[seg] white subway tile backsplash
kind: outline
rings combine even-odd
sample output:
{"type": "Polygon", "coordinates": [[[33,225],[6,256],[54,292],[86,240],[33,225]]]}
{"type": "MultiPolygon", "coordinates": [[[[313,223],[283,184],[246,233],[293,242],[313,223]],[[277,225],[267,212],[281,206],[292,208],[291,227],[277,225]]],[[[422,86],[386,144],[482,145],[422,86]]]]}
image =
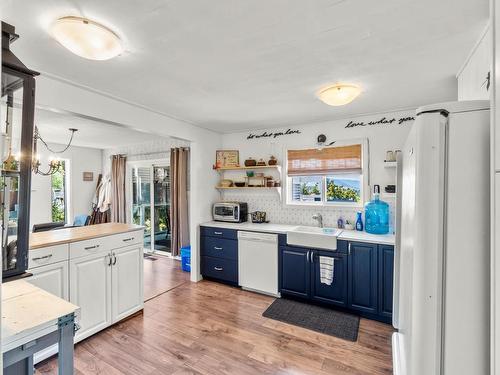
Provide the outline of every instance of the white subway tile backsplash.
{"type": "MultiPolygon", "coordinates": [[[[313,214],[320,213],[323,217],[323,222],[325,226],[332,227],[336,227],[338,218],[341,217],[345,220],[347,219],[353,223],[355,222],[357,211],[365,211],[360,209],[337,207],[322,207],[300,206],[290,206],[284,205],[275,191],[267,191],[260,191],[240,192],[234,191],[224,192],[222,195],[223,200],[246,202],[248,203],[250,212],[257,211],[265,211],[269,220],[273,223],[284,224],[308,225],[313,226],[318,223],[312,219],[313,214]]],[[[390,228],[394,227],[394,200],[386,200],[390,207],[390,228]]]]}

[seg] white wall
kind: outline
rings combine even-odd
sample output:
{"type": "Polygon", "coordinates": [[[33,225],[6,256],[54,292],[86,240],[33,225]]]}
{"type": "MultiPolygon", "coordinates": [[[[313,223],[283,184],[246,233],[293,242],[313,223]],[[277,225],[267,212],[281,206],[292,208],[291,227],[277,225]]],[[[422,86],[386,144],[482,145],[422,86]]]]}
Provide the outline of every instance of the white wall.
{"type": "MultiPolygon", "coordinates": [[[[284,136],[274,138],[247,139],[248,133],[261,134],[264,130],[227,134],[223,135],[223,148],[228,149],[238,149],[240,153],[240,163],[249,157],[268,159],[272,152],[278,159],[278,163],[282,165],[287,149],[315,147],[318,134],[324,134],[329,138],[327,142],[356,139],[369,139],[369,185],[380,184],[382,191],[387,184],[395,184],[395,169],[384,168],[384,162],[387,150],[402,149],[413,121],[404,122],[401,126],[397,121],[393,124],[361,126],[349,128],[344,127],[351,121],[367,123],[372,120],[377,121],[384,117],[388,119],[414,117],[414,111],[406,111],[373,115],[312,124],[289,128],[293,130],[299,129],[301,134],[284,136]]],[[[248,201],[250,210],[263,210],[267,212],[271,221],[281,223],[312,225],[316,224],[311,217],[314,212],[322,212],[325,224],[330,226],[335,225],[339,216],[349,219],[354,221],[357,209],[353,208],[325,207],[314,207],[308,208],[293,206],[286,206],[280,201],[277,193],[273,191],[251,191],[245,192],[236,190],[223,193],[223,198],[229,200],[248,201]]],[[[264,129],[268,132],[287,131],[287,127],[277,129],[264,129]]],[[[387,202],[394,206],[394,200],[388,198],[387,202]]]]}
{"type": "Polygon", "coordinates": [[[161,138],[155,141],[124,146],[118,146],[114,148],[103,150],[103,170],[105,174],[111,172],[111,156],[117,154],[127,154],[127,161],[157,160],[162,159],[170,159],[170,149],[176,147],[189,147],[190,142],[178,139],[170,138],[167,137],[161,138]]]}
{"type": "Polygon", "coordinates": [[[121,124],[133,129],[149,132],[157,135],[182,139],[190,142],[191,156],[191,165],[190,228],[192,252],[191,266],[192,264],[191,280],[196,281],[200,280],[199,265],[199,245],[198,231],[199,224],[211,220],[211,204],[219,198],[215,189],[207,189],[207,186],[214,186],[218,179],[212,168],[216,149],[220,148],[221,142],[221,136],[217,133],[204,129],[183,121],[172,118],[165,114],[131,103],[110,96],[66,81],[42,75],[37,80],[37,88],[36,99],[37,105],[44,107],[63,110],[121,124]]]}
{"type": "Polygon", "coordinates": [[[485,82],[488,73],[492,68],[492,35],[490,27],[486,26],[477,43],[472,50],[461,69],[457,75],[458,85],[458,100],[488,100],[490,97],[491,88],[488,92],[485,82]]]}
{"type": "MultiPolygon", "coordinates": [[[[62,154],[57,154],[58,158],[69,160],[70,169],[69,190],[69,211],[68,224],[72,224],[74,217],[80,214],[91,214],[91,204],[95,189],[98,175],[102,170],[102,150],[98,149],[71,146],[67,151],[62,154]],[[83,181],[83,172],[94,172],[94,181],[83,181]]],[[[32,173],[32,188],[30,214],[30,228],[34,224],[51,222],[51,177],[32,173]]],[[[38,152],[42,164],[40,169],[43,171],[47,169],[49,156],[54,155],[49,151],[42,144],[38,144],[38,152]]],[[[55,150],[63,149],[66,145],[52,144],[48,145],[55,150]]]]}

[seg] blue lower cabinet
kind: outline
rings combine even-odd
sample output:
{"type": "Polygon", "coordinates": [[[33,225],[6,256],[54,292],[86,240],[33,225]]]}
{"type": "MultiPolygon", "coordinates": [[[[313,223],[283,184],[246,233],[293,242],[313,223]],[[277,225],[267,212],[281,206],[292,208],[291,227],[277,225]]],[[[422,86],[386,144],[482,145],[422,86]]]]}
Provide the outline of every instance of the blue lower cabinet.
{"type": "Polygon", "coordinates": [[[378,245],[378,263],[379,289],[378,314],[382,317],[386,317],[389,321],[392,317],[393,299],[393,286],[394,264],[394,247],[389,245],[378,245]]]}
{"type": "Polygon", "coordinates": [[[311,272],[309,260],[310,250],[296,247],[283,246],[285,247],[280,247],[280,255],[279,259],[280,267],[280,279],[281,293],[304,298],[308,298],[310,293],[310,272],[311,272]]]}
{"type": "Polygon", "coordinates": [[[200,258],[201,262],[200,266],[201,274],[205,277],[237,285],[238,283],[238,250],[237,231],[223,228],[200,227],[200,258]]]}
{"type": "Polygon", "coordinates": [[[238,265],[237,261],[227,259],[211,257],[207,256],[201,256],[201,273],[203,276],[227,282],[235,284],[239,283],[238,282],[238,265]]]}
{"type": "Polygon", "coordinates": [[[208,256],[236,260],[238,259],[238,241],[236,240],[227,239],[210,237],[206,236],[202,236],[200,242],[200,252],[201,256],[208,256]]]}
{"type": "Polygon", "coordinates": [[[349,242],[348,269],[348,306],[350,309],[370,314],[377,314],[378,308],[378,245],[374,244],[357,242],[349,242]]]}
{"type": "Polygon", "coordinates": [[[312,263],[311,298],[316,301],[343,307],[347,307],[347,256],[343,255],[335,255],[328,251],[313,250],[310,258],[312,263]],[[332,263],[332,272],[331,279],[327,270],[330,268],[330,263],[332,263]],[[324,269],[323,274],[321,270],[322,264],[324,269]]]}

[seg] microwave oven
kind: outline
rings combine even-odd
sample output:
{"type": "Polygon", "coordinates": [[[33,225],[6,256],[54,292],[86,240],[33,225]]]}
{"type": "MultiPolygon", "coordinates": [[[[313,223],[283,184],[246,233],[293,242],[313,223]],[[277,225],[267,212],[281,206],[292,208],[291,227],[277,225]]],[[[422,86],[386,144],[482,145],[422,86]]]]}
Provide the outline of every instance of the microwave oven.
{"type": "Polygon", "coordinates": [[[212,215],[213,215],[213,221],[235,222],[237,223],[246,222],[248,215],[248,204],[240,202],[218,202],[213,205],[212,215]]]}

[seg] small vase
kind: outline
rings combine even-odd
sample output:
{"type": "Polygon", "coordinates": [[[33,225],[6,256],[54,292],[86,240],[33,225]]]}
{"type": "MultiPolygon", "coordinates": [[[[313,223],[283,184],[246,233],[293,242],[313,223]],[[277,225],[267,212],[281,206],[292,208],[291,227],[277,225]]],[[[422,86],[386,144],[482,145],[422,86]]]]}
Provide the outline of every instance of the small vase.
{"type": "Polygon", "coordinates": [[[363,225],[362,216],[362,212],[357,212],[357,215],[356,226],[355,226],[357,231],[363,231],[363,225]]]}

